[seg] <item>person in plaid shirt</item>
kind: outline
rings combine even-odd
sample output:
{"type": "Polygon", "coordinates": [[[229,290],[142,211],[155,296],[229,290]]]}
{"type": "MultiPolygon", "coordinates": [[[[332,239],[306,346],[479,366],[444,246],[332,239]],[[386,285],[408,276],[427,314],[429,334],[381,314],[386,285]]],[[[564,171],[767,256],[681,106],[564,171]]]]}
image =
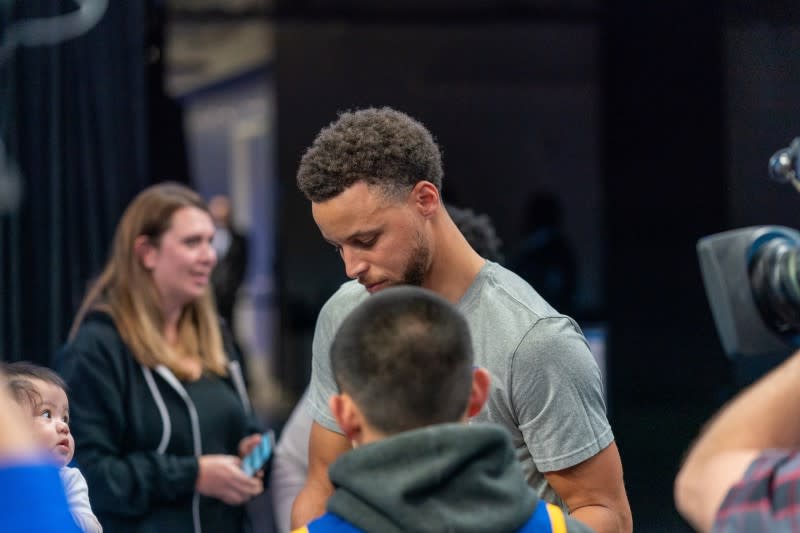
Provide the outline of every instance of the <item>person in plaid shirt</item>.
{"type": "Polygon", "coordinates": [[[698,531],[719,533],[800,531],[800,350],[735,398],[716,415],[691,449],[675,480],[675,499],[678,510],[698,531]]]}

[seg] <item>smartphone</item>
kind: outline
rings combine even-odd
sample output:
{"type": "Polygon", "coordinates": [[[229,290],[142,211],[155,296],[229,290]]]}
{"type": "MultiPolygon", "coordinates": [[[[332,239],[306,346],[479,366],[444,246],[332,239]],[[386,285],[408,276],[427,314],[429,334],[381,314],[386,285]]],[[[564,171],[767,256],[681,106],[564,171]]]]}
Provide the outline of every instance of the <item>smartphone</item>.
{"type": "Polygon", "coordinates": [[[261,442],[246,456],[242,459],[241,466],[243,470],[247,475],[251,476],[255,475],[258,471],[262,470],[271,458],[275,443],[274,431],[270,430],[262,434],[261,442]]]}

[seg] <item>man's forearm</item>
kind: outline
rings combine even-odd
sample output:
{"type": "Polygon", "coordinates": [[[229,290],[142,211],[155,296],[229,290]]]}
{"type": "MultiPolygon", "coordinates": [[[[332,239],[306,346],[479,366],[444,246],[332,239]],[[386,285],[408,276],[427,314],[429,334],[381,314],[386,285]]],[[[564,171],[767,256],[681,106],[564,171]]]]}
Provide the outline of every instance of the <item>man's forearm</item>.
{"type": "Polygon", "coordinates": [[[688,456],[687,462],[705,459],[721,452],[746,449],[795,448],[800,445],[800,376],[800,351],[788,360],[735,398],[713,419],[688,456]]]}
{"type": "Polygon", "coordinates": [[[632,524],[630,519],[630,515],[623,517],[610,508],[598,505],[588,505],[571,511],[570,516],[574,519],[590,527],[597,533],[630,533],[632,530],[632,524]]]}
{"type": "Polygon", "coordinates": [[[730,488],[743,474],[749,465],[762,450],[770,448],[797,448],[800,444],[800,381],[800,351],[728,403],[709,423],[690,451],[676,478],[674,490],[675,501],[679,511],[699,531],[710,531],[718,508],[730,488]]]}
{"type": "Polygon", "coordinates": [[[313,520],[321,516],[325,513],[326,505],[328,499],[333,492],[332,485],[310,480],[298,494],[293,504],[291,514],[291,527],[293,530],[304,526],[313,520]]]}

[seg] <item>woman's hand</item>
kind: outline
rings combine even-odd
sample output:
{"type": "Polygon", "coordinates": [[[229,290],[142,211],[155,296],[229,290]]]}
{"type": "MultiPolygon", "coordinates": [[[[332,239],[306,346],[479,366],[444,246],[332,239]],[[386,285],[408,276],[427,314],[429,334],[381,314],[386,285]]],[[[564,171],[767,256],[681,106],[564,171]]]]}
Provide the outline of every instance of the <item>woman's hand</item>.
{"type": "Polygon", "coordinates": [[[263,481],[258,477],[247,476],[241,469],[241,460],[237,457],[229,455],[203,455],[198,460],[198,475],[196,483],[196,488],[199,493],[205,496],[217,498],[230,505],[240,505],[246,502],[263,491],[263,481]]]}

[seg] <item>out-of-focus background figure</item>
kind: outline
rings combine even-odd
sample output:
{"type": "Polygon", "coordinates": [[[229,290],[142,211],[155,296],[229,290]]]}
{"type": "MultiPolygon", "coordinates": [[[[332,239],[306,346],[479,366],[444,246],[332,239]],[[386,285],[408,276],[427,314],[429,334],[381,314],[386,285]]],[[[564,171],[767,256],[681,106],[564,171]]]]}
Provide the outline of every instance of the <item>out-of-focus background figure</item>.
{"type": "Polygon", "coordinates": [[[216,195],[209,200],[208,207],[216,228],[212,243],[217,255],[217,264],[212,273],[211,280],[217,307],[221,317],[228,323],[229,327],[233,327],[234,322],[234,313],[237,295],[245,279],[248,263],[248,244],[246,236],[238,231],[232,224],[230,199],[224,195],[216,195]]]}
{"type": "Polygon", "coordinates": [[[553,306],[560,312],[571,315],[575,313],[576,293],[578,278],[575,251],[563,229],[563,208],[559,199],[551,192],[537,191],[530,197],[524,213],[525,227],[524,237],[509,254],[508,267],[527,281],[553,306]]]}
{"type": "Polygon", "coordinates": [[[485,259],[502,264],[504,260],[504,255],[502,251],[502,241],[498,236],[495,228],[489,216],[485,213],[477,214],[473,209],[446,204],[445,208],[458,228],[475,251],[485,259]]]}

